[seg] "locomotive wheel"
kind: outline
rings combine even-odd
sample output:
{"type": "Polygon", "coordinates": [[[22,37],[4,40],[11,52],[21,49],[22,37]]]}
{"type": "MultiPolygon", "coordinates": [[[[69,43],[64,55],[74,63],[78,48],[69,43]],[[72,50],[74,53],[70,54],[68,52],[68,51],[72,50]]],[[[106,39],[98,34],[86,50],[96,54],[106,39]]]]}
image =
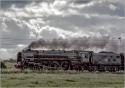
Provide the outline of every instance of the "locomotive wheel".
{"type": "Polygon", "coordinates": [[[50,64],[50,69],[55,70],[59,69],[60,66],[58,62],[54,62],[50,64]]]}
{"type": "Polygon", "coordinates": [[[35,62],[32,66],[33,66],[32,69],[33,70],[37,70],[38,66],[35,62]]]}
{"type": "Polygon", "coordinates": [[[80,70],[80,66],[77,64],[73,64],[75,65],[71,65],[73,66],[73,70],[77,70],[76,71],[80,70]]]}
{"type": "Polygon", "coordinates": [[[110,66],[109,68],[109,72],[115,72],[116,71],[115,68],[116,67],[110,66]]]}
{"type": "Polygon", "coordinates": [[[32,71],[34,68],[34,63],[30,62],[29,64],[28,62],[28,66],[32,71]]]}
{"type": "Polygon", "coordinates": [[[33,70],[37,70],[38,68],[38,66],[36,65],[34,65],[33,70]]]}
{"type": "Polygon", "coordinates": [[[84,71],[85,69],[85,67],[83,65],[81,68],[81,71],[84,71]]]}
{"type": "Polygon", "coordinates": [[[94,70],[94,67],[93,66],[89,66],[89,67],[88,71],[91,72],[95,71],[94,70]]]}
{"type": "Polygon", "coordinates": [[[48,61],[43,61],[41,64],[43,65],[41,66],[43,70],[49,70],[50,68],[50,62],[48,61]]]}
{"type": "Polygon", "coordinates": [[[112,68],[112,72],[116,72],[116,67],[113,66],[112,68]]]}
{"type": "Polygon", "coordinates": [[[48,70],[48,66],[44,64],[43,64],[41,69],[44,70],[48,70]]]}
{"type": "Polygon", "coordinates": [[[98,69],[99,72],[105,72],[105,66],[99,66],[98,69]]]}
{"type": "Polygon", "coordinates": [[[68,62],[65,61],[61,63],[61,69],[64,70],[69,70],[70,68],[70,66],[68,62]]]}
{"type": "Polygon", "coordinates": [[[116,67],[116,71],[119,72],[119,67],[116,67]]]}
{"type": "Polygon", "coordinates": [[[110,72],[110,66],[108,66],[107,65],[106,70],[110,72]]]}

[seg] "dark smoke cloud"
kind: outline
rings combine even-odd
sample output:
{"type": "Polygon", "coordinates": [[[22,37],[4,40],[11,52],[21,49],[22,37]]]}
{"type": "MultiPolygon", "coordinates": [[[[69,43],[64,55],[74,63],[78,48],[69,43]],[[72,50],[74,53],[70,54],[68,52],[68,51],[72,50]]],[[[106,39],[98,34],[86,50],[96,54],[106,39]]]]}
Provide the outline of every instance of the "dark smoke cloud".
{"type": "Polygon", "coordinates": [[[108,36],[104,36],[100,37],[83,37],[71,38],[67,39],[59,38],[51,40],[48,40],[40,39],[32,42],[32,43],[27,47],[32,49],[39,48],[54,49],[65,49],[63,50],[68,49],[83,50],[94,48],[101,49],[105,49],[109,51],[113,51],[117,52],[118,48],[118,42],[115,41],[108,36]]]}

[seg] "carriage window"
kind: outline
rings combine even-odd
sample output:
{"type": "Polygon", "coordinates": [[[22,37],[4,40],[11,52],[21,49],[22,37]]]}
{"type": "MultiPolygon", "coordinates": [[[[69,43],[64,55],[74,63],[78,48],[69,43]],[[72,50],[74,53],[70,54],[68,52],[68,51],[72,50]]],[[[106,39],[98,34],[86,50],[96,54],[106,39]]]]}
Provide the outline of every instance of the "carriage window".
{"type": "Polygon", "coordinates": [[[112,60],[108,59],[108,63],[109,62],[112,60]]]}
{"type": "Polygon", "coordinates": [[[114,56],[109,56],[112,58],[114,56]]]}
{"type": "Polygon", "coordinates": [[[116,56],[116,58],[120,58],[120,56],[116,56]]]}
{"type": "Polygon", "coordinates": [[[113,59],[114,63],[116,60],[117,59],[113,59]]]}

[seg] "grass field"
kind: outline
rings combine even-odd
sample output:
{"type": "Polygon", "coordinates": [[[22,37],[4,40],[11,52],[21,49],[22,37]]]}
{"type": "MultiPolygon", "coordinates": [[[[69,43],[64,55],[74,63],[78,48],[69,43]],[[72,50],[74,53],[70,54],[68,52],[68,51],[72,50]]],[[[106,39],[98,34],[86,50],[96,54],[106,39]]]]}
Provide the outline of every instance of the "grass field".
{"type": "Polygon", "coordinates": [[[66,72],[50,71],[41,71],[43,72],[27,70],[23,71],[17,70],[13,67],[13,63],[7,63],[7,69],[2,69],[1,76],[1,86],[4,87],[71,87],[69,88],[76,87],[87,87],[91,88],[96,87],[94,88],[100,87],[98,88],[102,87],[117,88],[124,88],[124,74],[112,73],[101,73],[93,72],[95,73],[85,72],[78,72],[70,71],[66,72]]]}

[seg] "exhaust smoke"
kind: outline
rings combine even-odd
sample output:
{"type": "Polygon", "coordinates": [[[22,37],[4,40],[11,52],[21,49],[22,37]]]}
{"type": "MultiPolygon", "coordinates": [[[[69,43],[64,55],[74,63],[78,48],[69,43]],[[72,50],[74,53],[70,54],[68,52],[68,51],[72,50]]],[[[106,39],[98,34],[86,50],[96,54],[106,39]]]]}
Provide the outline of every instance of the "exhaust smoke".
{"type": "Polygon", "coordinates": [[[103,49],[109,51],[117,52],[119,47],[118,48],[119,44],[118,46],[118,41],[116,41],[112,39],[108,36],[103,36],[101,37],[85,37],[69,38],[65,39],[61,38],[59,38],[51,40],[47,40],[41,39],[34,41],[29,44],[28,48],[32,49],[39,48],[54,49],[67,50],[65,49],[80,50],[94,49],[92,48],[97,49],[103,49]]]}

